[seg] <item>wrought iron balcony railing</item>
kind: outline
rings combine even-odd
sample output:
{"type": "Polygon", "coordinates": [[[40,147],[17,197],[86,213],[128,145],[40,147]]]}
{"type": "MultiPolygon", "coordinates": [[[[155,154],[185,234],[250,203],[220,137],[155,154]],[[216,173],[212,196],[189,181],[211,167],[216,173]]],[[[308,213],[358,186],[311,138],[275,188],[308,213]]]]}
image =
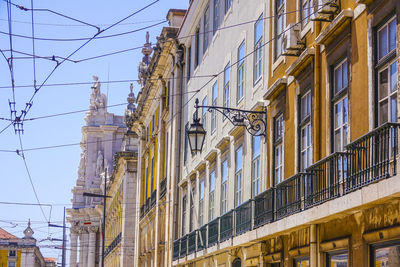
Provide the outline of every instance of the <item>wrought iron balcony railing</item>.
{"type": "Polygon", "coordinates": [[[310,166],[304,173],[299,173],[285,180],[275,187],[270,188],[216,219],[203,226],[196,232],[187,235],[174,242],[173,254],[174,260],[178,257],[192,252],[194,246],[198,251],[234,236],[237,236],[255,228],[281,219],[290,215],[323,203],[332,199],[337,198],[375,182],[396,175],[398,155],[398,138],[400,123],[387,123],[347,145],[346,152],[336,152],[310,166]]]}
{"type": "Polygon", "coordinates": [[[208,223],[208,247],[209,247],[217,243],[218,242],[219,224],[219,218],[217,218],[212,221],[208,223]]]}
{"type": "Polygon", "coordinates": [[[178,239],[174,241],[173,244],[173,260],[175,260],[179,258],[180,252],[180,239],[178,239]]]}
{"type": "Polygon", "coordinates": [[[271,222],[273,221],[274,211],[274,188],[269,188],[269,189],[256,196],[254,199],[254,226],[255,228],[271,222]]]}
{"type": "Polygon", "coordinates": [[[249,199],[249,200],[243,203],[235,209],[236,218],[236,223],[235,227],[236,231],[235,234],[237,235],[245,232],[251,229],[252,225],[252,199],[249,199]]]}
{"type": "Polygon", "coordinates": [[[151,194],[151,205],[150,209],[155,206],[156,202],[157,190],[154,190],[151,194]]]}
{"type": "Polygon", "coordinates": [[[228,239],[232,237],[233,233],[233,220],[234,212],[235,211],[231,210],[229,211],[220,217],[220,242],[221,242],[228,239]]]}
{"type": "Polygon", "coordinates": [[[165,177],[162,181],[161,179],[160,186],[160,200],[164,195],[165,197],[166,191],[167,180],[165,177]]]}
{"type": "Polygon", "coordinates": [[[188,251],[187,253],[188,255],[196,251],[196,239],[198,230],[195,230],[190,233],[189,232],[188,239],[188,251]]]}
{"type": "Polygon", "coordinates": [[[298,212],[301,208],[301,189],[305,175],[304,173],[299,173],[287,179],[280,183],[276,187],[276,215],[277,219],[287,216],[293,213],[298,212]]]}

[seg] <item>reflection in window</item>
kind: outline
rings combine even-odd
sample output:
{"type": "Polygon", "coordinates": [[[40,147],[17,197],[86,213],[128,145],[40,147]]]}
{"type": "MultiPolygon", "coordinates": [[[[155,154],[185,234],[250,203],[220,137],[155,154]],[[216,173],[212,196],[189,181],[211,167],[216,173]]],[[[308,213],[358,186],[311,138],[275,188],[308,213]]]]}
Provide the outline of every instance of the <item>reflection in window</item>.
{"type": "Polygon", "coordinates": [[[377,248],[375,248],[373,252],[374,261],[372,265],[375,266],[382,267],[386,267],[399,266],[400,260],[400,245],[391,245],[383,247],[377,248]]]}
{"type": "Polygon", "coordinates": [[[294,266],[297,267],[309,267],[310,265],[309,261],[309,257],[304,257],[300,258],[294,259],[294,266]]]}
{"type": "Polygon", "coordinates": [[[326,266],[329,267],[347,267],[348,265],[348,253],[346,252],[337,252],[333,253],[328,253],[327,256],[327,262],[326,266]]]}

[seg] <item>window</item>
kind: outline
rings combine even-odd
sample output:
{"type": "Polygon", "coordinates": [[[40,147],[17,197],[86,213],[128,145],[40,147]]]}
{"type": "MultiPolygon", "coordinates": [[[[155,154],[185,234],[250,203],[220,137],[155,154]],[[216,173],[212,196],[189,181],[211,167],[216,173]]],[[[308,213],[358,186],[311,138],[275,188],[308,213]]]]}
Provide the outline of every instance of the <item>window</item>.
{"type": "MultiPolygon", "coordinates": [[[[223,106],[227,108],[229,108],[230,104],[230,84],[229,86],[230,80],[230,65],[229,61],[224,70],[224,80],[223,99],[223,106]]],[[[223,120],[225,120],[225,118],[223,115],[223,120]]]]}
{"type": "Polygon", "coordinates": [[[253,136],[252,139],[252,197],[253,197],[261,193],[261,179],[260,160],[260,156],[261,140],[261,136],[253,136]]]}
{"type": "Polygon", "coordinates": [[[148,166],[146,166],[145,177],[145,195],[146,197],[144,198],[148,198],[148,166]]]}
{"type": "Polygon", "coordinates": [[[150,136],[149,126],[147,126],[146,129],[146,141],[148,144],[149,140],[149,134],[150,136]]]}
{"type": "Polygon", "coordinates": [[[8,262],[8,267],[16,267],[16,262],[8,262]]]}
{"type": "Polygon", "coordinates": [[[221,172],[221,215],[227,212],[227,193],[228,187],[227,189],[228,171],[228,162],[226,158],[222,163],[221,172]]]}
{"type": "Polygon", "coordinates": [[[155,114],[153,114],[152,117],[152,123],[151,121],[152,127],[152,134],[154,134],[155,126],[155,114]]]}
{"type": "Polygon", "coordinates": [[[309,261],[309,257],[304,257],[300,258],[294,259],[294,267],[308,267],[310,266],[309,261]]]}
{"type": "Polygon", "coordinates": [[[213,34],[215,34],[218,29],[219,25],[220,18],[218,17],[220,16],[219,12],[220,6],[220,2],[223,0],[214,0],[214,7],[213,5],[214,10],[213,24],[213,34]]]}
{"type": "Polygon", "coordinates": [[[238,53],[237,82],[237,103],[238,103],[242,100],[244,96],[245,80],[245,66],[244,62],[245,52],[245,42],[243,41],[240,45],[238,49],[238,53]]]}
{"type": "Polygon", "coordinates": [[[166,143],[165,148],[166,146],[165,153],[165,165],[164,180],[167,176],[168,172],[168,166],[169,162],[168,158],[169,144],[169,132],[166,133],[166,137],[165,141],[166,143]]]}
{"type": "Polygon", "coordinates": [[[256,22],[254,26],[254,65],[253,74],[254,72],[253,82],[254,84],[261,78],[262,74],[262,62],[263,34],[263,15],[261,15],[256,22]]]}
{"type": "Polygon", "coordinates": [[[207,50],[209,43],[209,6],[207,6],[204,13],[203,18],[203,26],[204,30],[203,35],[203,53],[207,50]]]}
{"type": "Polygon", "coordinates": [[[189,81],[191,77],[191,47],[190,45],[187,49],[188,56],[187,63],[187,80],[189,81]]]}
{"type": "Polygon", "coordinates": [[[209,221],[213,220],[215,216],[214,212],[215,198],[214,200],[215,182],[215,170],[214,170],[210,172],[209,179],[209,221]]]}
{"type": "Polygon", "coordinates": [[[242,174],[243,154],[243,149],[241,145],[235,152],[235,200],[235,207],[239,206],[242,202],[242,174]]]}
{"type": "Polygon", "coordinates": [[[190,215],[189,228],[189,232],[192,232],[195,226],[194,217],[194,202],[195,188],[195,184],[192,184],[190,195],[190,215]]]}
{"type": "Polygon", "coordinates": [[[153,192],[154,190],[154,157],[152,157],[151,162],[151,186],[150,191],[153,192]]]}
{"type": "Polygon", "coordinates": [[[274,127],[274,179],[275,185],[276,185],[283,181],[283,115],[281,114],[275,118],[274,127]]]}
{"type": "Polygon", "coordinates": [[[378,124],[381,125],[387,122],[397,122],[397,85],[398,81],[397,74],[396,47],[396,37],[397,33],[396,31],[397,23],[395,18],[392,18],[377,30],[377,48],[378,52],[377,73],[378,88],[377,92],[378,98],[378,124]]]}
{"type": "MultiPolygon", "coordinates": [[[[312,0],[302,0],[300,1],[301,17],[301,22],[302,26],[304,26],[311,20],[312,8],[312,0]]],[[[319,5],[317,8],[321,8],[319,5]]]]}
{"type": "Polygon", "coordinates": [[[326,266],[329,267],[347,267],[348,265],[348,255],[347,251],[341,251],[337,252],[327,253],[326,260],[326,266]]]}
{"type": "Polygon", "coordinates": [[[311,165],[312,138],[311,123],[311,94],[310,90],[301,97],[300,102],[300,143],[300,171],[304,171],[308,167],[311,165]]]}
{"type": "Polygon", "coordinates": [[[16,255],[16,251],[14,250],[9,250],[9,256],[11,257],[15,257],[16,255]]]}
{"type": "MultiPolygon", "coordinates": [[[[207,108],[202,107],[202,118],[203,126],[206,131],[207,128],[207,108]]],[[[207,96],[205,96],[202,101],[202,106],[206,106],[207,106],[207,96]]]]}
{"type": "Polygon", "coordinates": [[[225,14],[226,14],[230,7],[232,2],[232,0],[225,0],[225,14]]]}
{"type": "Polygon", "coordinates": [[[186,193],[182,198],[182,236],[186,234],[186,210],[187,200],[186,193]]]}
{"type": "Polygon", "coordinates": [[[241,259],[239,258],[235,258],[233,262],[232,263],[232,267],[241,267],[242,266],[241,261],[241,259]]]}
{"type": "Polygon", "coordinates": [[[199,226],[202,226],[204,222],[203,221],[204,214],[203,212],[204,194],[204,178],[200,180],[199,185],[199,216],[198,218],[199,222],[199,226]]]}
{"type": "Polygon", "coordinates": [[[283,34],[286,22],[285,21],[285,17],[284,13],[285,7],[285,0],[275,0],[275,52],[275,60],[282,54],[283,50],[283,34]]]}
{"type": "Polygon", "coordinates": [[[195,34],[195,68],[199,65],[200,49],[200,32],[199,28],[197,28],[195,34]]]}
{"type": "Polygon", "coordinates": [[[400,261],[400,242],[398,241],[395,242],[391,241],[393,242],[388,242],[381,244],[375,245],[371,247],[371,267],[379,266],[386,267],[397,266],[400,261]]]}
{"type": "MultiPolygon", "coordinates": [[[[218,81],[216,81],[213,86],[212,89],[212,106],[217,106],[218,87],[217,82],[218,81]]],[[[211,112],[211,132],[214,133],[216,129],[216,119],[217,115],[215,110],[213,109],[211,112]]]]}

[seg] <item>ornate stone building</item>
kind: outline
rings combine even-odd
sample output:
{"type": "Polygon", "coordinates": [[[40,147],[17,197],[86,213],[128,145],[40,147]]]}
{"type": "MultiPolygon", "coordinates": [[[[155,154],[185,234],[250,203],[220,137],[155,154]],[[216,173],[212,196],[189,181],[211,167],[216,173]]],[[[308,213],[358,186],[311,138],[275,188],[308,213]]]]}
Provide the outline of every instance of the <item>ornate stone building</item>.
{"type": "Polygon", "coordinates": [[[4,229],[0,228],[0,266],[9,267],[39,267],[56,266],[57,262],[53,260],[54,265],[48,265],[46,258],[43,257],[35,239],[33,236],[34,232],[30,225],[30,220],[27,227],[24,231],[24,238],[19,238],[5,231],[4,229]]]}
{"type": "Polygon", "coordinates": [[[87,192],[97,194],[103,194],[104,182],[108,183],[112,173],[114,172],[113,159],[114,155],[121,150],[124,136],[127,131],[124,122],[124,117],[107,112],[107,98],[101,91],[101,85],[97,77],[93,76],[95,81],[92,87],[92,92],[90,98],[90,111],[87,112],[85,119],[86,125],[82,127],[81,157],[78,169],[78,177],[76,182],[76,186],[72,189],[73,196],[72,203],[72,208],[67,209],[68,221],[71,225],[70,232],[70,266],[89,267],[99,266],[101,259],[101,232],[102,210],[102,198],[94,197],[85,197],[82,193],[87,192]]]}

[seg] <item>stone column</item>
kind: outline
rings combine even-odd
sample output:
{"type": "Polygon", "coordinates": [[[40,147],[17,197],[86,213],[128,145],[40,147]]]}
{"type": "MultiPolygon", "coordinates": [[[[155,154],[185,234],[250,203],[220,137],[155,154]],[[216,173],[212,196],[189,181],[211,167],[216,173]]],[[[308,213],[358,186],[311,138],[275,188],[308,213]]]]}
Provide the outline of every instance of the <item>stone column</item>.
{"type": "Polygon", "coordinates": [[[88,252],[88,267],[95,267],[96,241],[96,234],[98,230],[98,227],[96,226],[90,226],[89,229],[89,233],[88,252]]]}
{"type": "Polygon", "coordinates": [[[312,224],[310,227],[310,267],[317,267],[318,265],[318,249],[317,244],[317,226],[316,224],[312,224]]]}
{"type": "Polygon", "coordinates": [[[78,229],[74,228],[71,228],[70,231],[70,245],[71,249],[70,254],[70,258],[69,265],[72,267],[76,267],[77,263],[77,248],[78,242],[77,244],[78,239],[78,235],[79,233],[78,229]]]}
{"type": "Polygon", "coordinates": [[[83,229],[82,227],[79,231],[79,267],[85,266],[84,265],[83,249],[85,245],[84,244],[84,240],[83,229]]]}
{"type": "Polygon", "coordinates": [[[82,237],[83,241],[81,244],[82,248],[82,262],[83,266],[87,267],[88,265],[88,240],[89,238],[88,233],[88,229],[85,227],[84,226],[82,233],[83,239],[82,237]]]}

